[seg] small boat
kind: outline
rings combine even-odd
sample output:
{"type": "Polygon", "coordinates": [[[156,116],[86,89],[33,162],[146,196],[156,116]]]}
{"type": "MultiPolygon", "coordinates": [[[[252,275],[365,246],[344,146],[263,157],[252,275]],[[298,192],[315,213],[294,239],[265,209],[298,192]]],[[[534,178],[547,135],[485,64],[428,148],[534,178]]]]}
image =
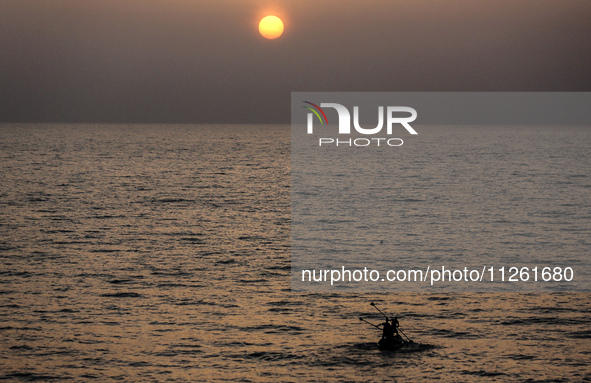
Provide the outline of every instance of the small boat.
{"type": "Polygon", "coordinates": [[[381,324],[376,325],[362,318],[358,318],[362,321],[378,329],[382,329],[382,337],[377,344],[379,349],[383,351],[397,351],[402,349],[411,348],[410,345],[417,345],[399,328],[398,317],[394,317],[390,318],[383,313],[375,304],[373,301],[369,304],[377,309],[385,318],[385,322],[381,324]],[[400,334],[404,335],[405,339],[400,334]]]}
{"type": "Polygon", "coordinates": [[[377,344],[379,349],[385,351],[396,351],[406,347],[412,343],[405,340],[399,336],[392,338],[383,338],[379,340],[377,344]]]}

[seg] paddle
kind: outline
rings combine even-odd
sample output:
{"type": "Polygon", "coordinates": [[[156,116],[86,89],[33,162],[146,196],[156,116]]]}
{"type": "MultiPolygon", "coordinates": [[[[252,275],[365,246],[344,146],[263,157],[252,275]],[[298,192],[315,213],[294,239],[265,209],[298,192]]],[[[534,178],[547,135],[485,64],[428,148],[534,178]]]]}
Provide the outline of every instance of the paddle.
{"type": "Polygon", "coordinates": [[[372,326],[379,329],[381,328],[379,326],[372,323],[360,317],[359,318],[360,320],[366,323],[367,323],[372,326]]]}
{"type": "Polygon", "coordinates": [[[387,320],[388,318],[377,306],[374,302],[373,302],[372,302],[369,304],[378,310],[387,320]]]}
{"type": "Polygon", "coordinates": [[[414,343],[414,341],[413,341],[399,328],[398,327],[398,331],[404,335],[407,339],[409,342],[410,343],[414,343]]]}

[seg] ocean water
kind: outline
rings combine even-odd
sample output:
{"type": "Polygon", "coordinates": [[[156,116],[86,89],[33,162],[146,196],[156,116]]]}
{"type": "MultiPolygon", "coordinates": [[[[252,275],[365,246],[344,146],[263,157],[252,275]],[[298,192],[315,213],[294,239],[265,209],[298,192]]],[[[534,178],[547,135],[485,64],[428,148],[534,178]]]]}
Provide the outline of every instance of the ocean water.
{"type": "MultiPolygon", "coordinates": [[[[349,381],[591,381],[591,295],[587,293],[352,293],[292,293],[290,283],[290,139],[288,126],[222,126],[86,125],[1,125],[0,134],[0,379],[8,381],[254,382],[349,381]],[[377,350],[379,331],[359,320],[359,316],[378,324],[381,316],[369,304],[372,300],[390,315],[400,315],[401,330],[422,346],[418,352],[390,353],[377,350]]],[[[572,128],[566,157],[546,163],[537,161],[538,167],[560,168],[561,161],[577,158],[570,175],[555,171],[551,192],[559,195],[562,187],[589,188],[589,130],[572,128]]],[[[565,207],[579,218],[543,216],[544,228],[574,238],[565,251],[589,253],[589,201],[577,195],[578,207],[565,207]]],[[[540,170],[518,167],[520,182],[540,170]]],[[[487,143],[502,140],[494,130],[486,131],[487,143]]],[[[474,132],[464,139],[476,141],[483,138],[474,132]]],[[[512,135],[504,131],[503,141],[511,143],[512,135]]]]}
{"type": "MultiPolygon", "coordinates": [[[[385,144],[364,146],[326,144],[318,145],[318,136],[307,135],[305,126],[292,130],[292,261],[296,270],[356,270],[368,269],[381,272],[372,282],[340,280],[336,284],[302,281],[302,273],[295,271],[292,281],[301,290],[324,291],[501,292],[591,291],[591,269],[589,261],[591,245],[591,173],[590,169],[591,131],[587,127],[547,126],[420,126],[418,136],[403,135],[404,145],[390,148],[385,144]],[[424,280],[387,281],[386,270],[405,272],[409,270],[422,272],[424,280]],[[469,270],[472,277],[441,281],[442,267],[449,271],[469,270]]],[[[358,136],[363,145],[368,136],[358,136]]]]}

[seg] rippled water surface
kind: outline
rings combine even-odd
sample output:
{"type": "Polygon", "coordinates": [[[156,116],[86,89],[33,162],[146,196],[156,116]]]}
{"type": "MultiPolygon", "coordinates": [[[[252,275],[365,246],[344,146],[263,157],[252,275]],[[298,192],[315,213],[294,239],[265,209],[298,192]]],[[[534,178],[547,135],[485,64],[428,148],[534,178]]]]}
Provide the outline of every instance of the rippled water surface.
{"type": "MultiPolygon", "coordinates": [[[[289,126],[223,126],[5,125],[0,128],[0,379],[19,381],[296,381],[591,381],[591,296],[587,293],[522,294],[421,294],[415,293],[363,294],[291,293],[290,288],[290,162],[289,126]],[[360,315],[377,324],[380,316],[368,303],[375,300],[384,311],[402,316],[401,327],[408,336],[422,345],[418,352],[382,353],[375,346],[380,332],[359,320],[360,315]]],[[[582,133],[581,139],[588,144],[589,136],[582,133]]]]}

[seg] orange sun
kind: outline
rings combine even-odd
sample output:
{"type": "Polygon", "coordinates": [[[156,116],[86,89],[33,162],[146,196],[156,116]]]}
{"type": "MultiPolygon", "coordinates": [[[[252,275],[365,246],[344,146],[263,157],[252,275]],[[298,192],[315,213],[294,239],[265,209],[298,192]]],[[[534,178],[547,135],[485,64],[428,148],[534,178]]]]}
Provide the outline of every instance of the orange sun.
{"type": "Polygon", "coordinates": [[[259,26],[259,31],[262,36],[268,39],[275,39],[279,37],[283,34],[284,29],[284,25],[281,19],[275,16],[271,15],[265,17],[260,21],[259,26]]]}

